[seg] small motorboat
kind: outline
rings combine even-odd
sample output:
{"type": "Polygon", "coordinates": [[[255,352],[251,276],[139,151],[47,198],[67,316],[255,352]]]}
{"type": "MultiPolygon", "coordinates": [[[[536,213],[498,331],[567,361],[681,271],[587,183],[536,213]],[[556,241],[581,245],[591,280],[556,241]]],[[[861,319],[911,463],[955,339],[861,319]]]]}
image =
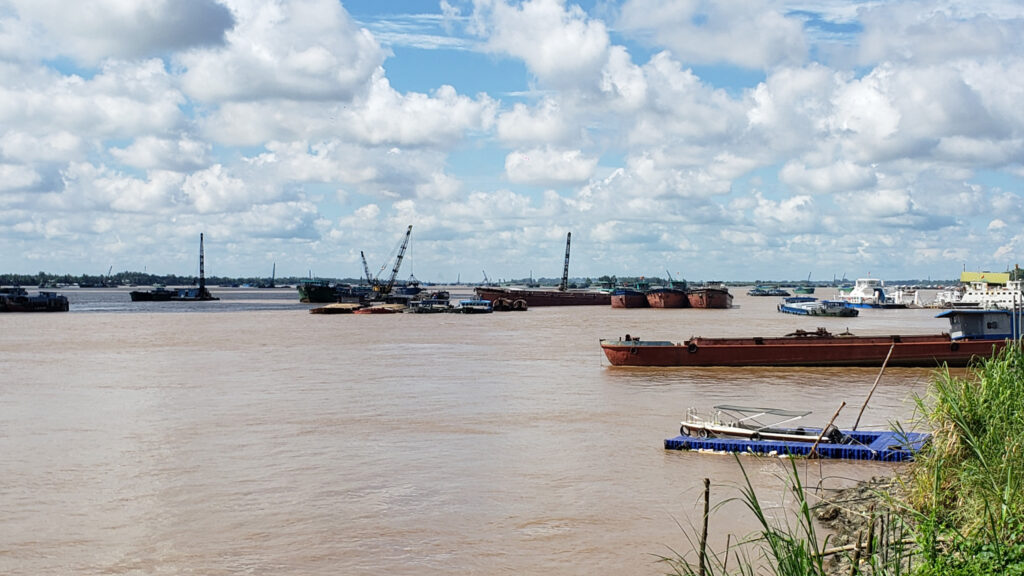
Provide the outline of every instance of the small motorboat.
{"type": "Polygon", "coordinates": [[[763,440],[799,442],[847,443],[847,436],[834,426],[830,426],[824,431],[820,428],[788,427],[793,423],[809,415],[811,411],[799,411],[770,408],[729,405],[717,405],[709,417],[701,416],[693,407],[687,411],[686,419],[681,422],[680,432],[682,436],[695,436],[699,438],[730,438],[754,441],[763,440]]]}

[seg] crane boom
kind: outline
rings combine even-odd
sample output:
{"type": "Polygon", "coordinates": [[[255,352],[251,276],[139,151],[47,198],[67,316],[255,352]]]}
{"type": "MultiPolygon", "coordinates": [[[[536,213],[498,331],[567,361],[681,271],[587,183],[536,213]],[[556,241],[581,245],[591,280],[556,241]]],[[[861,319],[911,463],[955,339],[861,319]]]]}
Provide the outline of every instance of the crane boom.
{"type": "Polygon", "coordinates": [[[567,233],[566,247],[562,279],[559,288],[560,291],[566,291],[568,287],[568,276],[570,252],[570,248],[571,232],[567,233]]]}
{"type": "Polygon", "coordinates": [[[368,285],[374,285],[375,283],[373,277],[371,276],[369,268],[363,250],[360,253],[365,274],[368,285]]]}
{"type": "Polygon", "coordinates": [[[397,255],[395,263],[390,275],[386,284],[380,286],[380,292],[384,294],[389,294],[392,289],[398,273],[411,233],[412,225],[409,225],[407,231],[397,255]]]}

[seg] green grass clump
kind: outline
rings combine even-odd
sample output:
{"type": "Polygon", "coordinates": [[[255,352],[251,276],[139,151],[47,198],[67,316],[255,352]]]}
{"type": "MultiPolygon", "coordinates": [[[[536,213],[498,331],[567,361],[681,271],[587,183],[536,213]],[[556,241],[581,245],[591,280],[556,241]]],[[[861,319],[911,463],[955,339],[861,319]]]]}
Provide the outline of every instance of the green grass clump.
{"type": "Polygon", "coordinates": [[[993,357],[974,364],[963,377],[953,377],[947,369],[936,373],[927,396],[918,398],[918,406],[933,431],[932,443],[916,459],[910,474],[911,494],[906,505],[923,538],[923,554],[926,560],[919,573],[951,575],[1024,574],[1024,393],[1024,355],[1019,345],[1009,345],[993,357]]]}
{"type": "MultiPolygon", "coordinates": [[[[953,376],[947,368],[934,373],[927,395],[916,399],[919,412],[933,435],[930,443],[919,453],[904,477],[908,491],[902,495],[878,494],[885,520],[866,522],[864,546],[848,554],[842,573],[881,576],[1024,576],[1024,354],[1019,343],[1011,343],[991,358],[977,360],[962,376],[953,376]]],[[[696,564],[681,555],[660,558],[677,575],[774,574],[778,576],[823,576],[837,572],[837,563],[824,561],[811,507],[808,502],[794,461],[788,483],[795,497],[795,521],[770,522],[744,470],[745,486],[741,487],[741,499],[760,524],[760,531],[721,554],[705,550],[696,564]],[[751,546],[761,561],[751,563],[751,546]],[[730,555],[736,560],[728,567],[730,555]]]]}

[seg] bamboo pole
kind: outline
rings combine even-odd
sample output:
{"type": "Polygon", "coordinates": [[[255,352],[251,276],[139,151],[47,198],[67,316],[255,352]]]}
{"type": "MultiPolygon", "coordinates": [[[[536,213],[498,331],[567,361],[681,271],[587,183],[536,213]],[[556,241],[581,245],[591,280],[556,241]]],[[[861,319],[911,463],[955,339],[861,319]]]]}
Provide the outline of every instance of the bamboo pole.
{"type": "Polygon", "coordinates": [[[883,363],[880,371],[874,382],[864,403],[862,406],[852,430],[856,431],[864,411],[874,392],[893,352],[896,343],[894,340],[883,363]]]}
{"type": "Polygon", "coordinates": [[[709,505],[710,479],[704,477],[704,505],[703,526],[700,543],[699,572],[700,576],[706,576],[706,551],[708,531],[709,505]]]}
{"type": "Polygon", "coordinates": [[[808,455],[809,458],[817,458],[817,448],[822,439],[837,417],[842,408],[845,407],[846,402],[843,401],[826,426],[822,428],[822,430],[812,447],[808,455]]]}

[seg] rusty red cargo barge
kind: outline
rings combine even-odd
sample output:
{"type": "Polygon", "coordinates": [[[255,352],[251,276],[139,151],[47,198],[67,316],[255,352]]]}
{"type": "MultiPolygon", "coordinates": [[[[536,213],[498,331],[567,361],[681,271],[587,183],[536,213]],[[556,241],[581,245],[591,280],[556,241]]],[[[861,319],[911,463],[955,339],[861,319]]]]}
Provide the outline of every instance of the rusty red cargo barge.
{"type": "Polygon", "coordinates": [[[616,366],[880,366],[892,349],[887,365],[909,367],[935,367],[944,363],[950,366],[965,366],[975,356],[986,357],[1005,346],[1008,340],[1018,334],[1012,312],[1005,310],[950,310],[937,316],[950,319],[951,332],[932,335],[857,336],[845,334],[834,335],[822,329],[814,332],[799,331],[782,337],[759,338],[710,338],[694,337],[681,343],[666,341],[645,341],[627,336],[617,340],[601,340],[600,344],[608,360],[616,366]]]}

